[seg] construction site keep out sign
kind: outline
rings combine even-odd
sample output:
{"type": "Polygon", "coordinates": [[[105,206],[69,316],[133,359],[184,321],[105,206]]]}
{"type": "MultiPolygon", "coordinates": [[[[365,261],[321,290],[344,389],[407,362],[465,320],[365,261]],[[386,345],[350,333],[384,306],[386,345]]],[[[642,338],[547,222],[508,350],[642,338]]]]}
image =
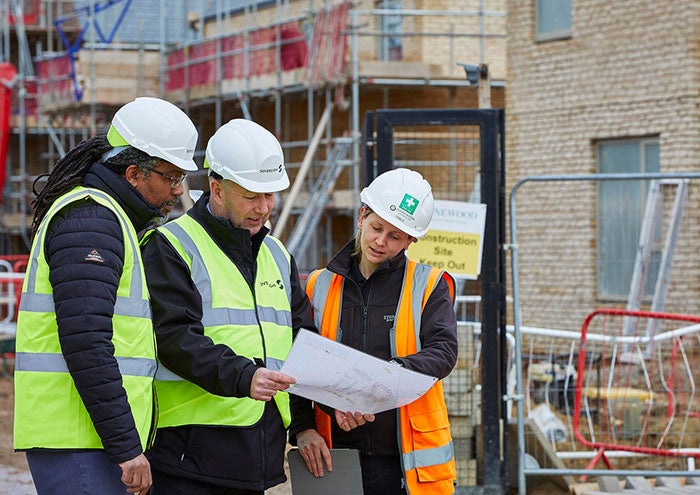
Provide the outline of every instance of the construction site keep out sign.
{"type": "Polygon", "coordinates": [[[436,200],[434,204],[434,213],[426,237],[411,245],[408,250],[408,258],[414,261],[434,266],[447,271],[454,276],[469,279],[477,279],[481,270],[481,265],[484,229],[486,213],[486,205],[482,204],[440,200],[436,200]]]}

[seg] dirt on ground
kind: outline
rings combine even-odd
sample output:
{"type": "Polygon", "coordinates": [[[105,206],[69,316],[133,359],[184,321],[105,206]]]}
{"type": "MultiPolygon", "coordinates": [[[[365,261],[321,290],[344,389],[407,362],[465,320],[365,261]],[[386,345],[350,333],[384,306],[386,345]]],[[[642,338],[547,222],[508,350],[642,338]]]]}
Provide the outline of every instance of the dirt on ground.
{"type": "MultiPolygon", "coordinates": [[[[0,378],[0,495],[36,495],[24,453],[15,453],[13,449],[13,435],[14,390],[12,378],[4,376],[0,378]]],[[[287,482],[267,490],[266,495],[291,495],[291,483],[287,482]]]]}
{"type": "MultiPolygon", "coordinates": [[[[12,440],[14,397],[13,381],[11,377],[0,377],[0,495],[36,495],[24,453],[14,453],[12,440]]],[[[568,490],[564,490],[559,486],[546,482],[528,488],[528,494],[535,495],[568,495],[568,490]]],[[[291,483],[287,482],[267,490],[265,495],[291,495],[291,483]]]]}
{"type": "Polygon", "coordinates": [[[12,438],[14,398],[13,382],[11,377],[1,376],[0,381],[0,495],[36,495],[24,453],[14,453],[12,438]]]}

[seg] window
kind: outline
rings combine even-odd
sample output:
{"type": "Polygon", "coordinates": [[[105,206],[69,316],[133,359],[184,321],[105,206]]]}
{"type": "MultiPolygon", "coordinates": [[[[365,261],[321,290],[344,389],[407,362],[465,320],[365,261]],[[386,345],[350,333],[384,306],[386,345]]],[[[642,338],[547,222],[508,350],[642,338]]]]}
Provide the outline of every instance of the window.
{"type": "Polygon", "coordinates": [[[548,40],[566,38],[570,37],[571,33],[572,18],[571,11],[571,0],[535,0],[536,10],[536,40],[548,40]]]}
{"type": "MultiPolygon", "coordinates": [[[[402,35],[403,20],[401,15],[388,14],[382,14],[379,16],[381,25],[380,28],[381,33],[378,60],[383,61],[399,61],[403,59],[402,52],[402,46],[403,42],[402,35]]],[[[378,3],[378,7],[383,10],[402,10],[402,0],[382,0],[378,3]]]]}
{"type": "MultiPolygon", "coordinates": [[[[598,296],[605,299],[626,300],[629,295],[639,239],[650,181],[646,180],[635,181],[623,180],[621,181],[600,181],[598,187],[598,296]]],[[[650,173],[659,172],[659,144],[656,138],[648,139],[602,142],[597,147],[599,173],[650,173]]],[[[653,295],[661,257],[662,235],[660,216],[656,223],[657,227],[652,236],[653,247],[645,282],[644,297],[653,295]]],[[[662,215],[660,208],[657,215],[662,215]]]]}

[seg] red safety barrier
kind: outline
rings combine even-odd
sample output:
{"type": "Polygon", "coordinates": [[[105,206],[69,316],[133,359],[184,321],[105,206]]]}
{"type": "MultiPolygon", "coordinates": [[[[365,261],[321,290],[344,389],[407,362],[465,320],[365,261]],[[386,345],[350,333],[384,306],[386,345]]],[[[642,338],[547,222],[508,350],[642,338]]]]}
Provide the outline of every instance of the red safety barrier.
{"type": "Polygon", "coordinates": [[[307,61],[307,48],[305,34],[294,24],[282,26],[280,32],[280,36],[282,41],[281,50],[281,62],[282,70],[286,71],[305,66],[307,61]]]}
{"type": "Polygon", "coordinates": [[[216,79],[216,62],[215,58],[216,50],[216,41],[206,41],[202,43],[190,46],[189,55],[190,59],[193,63],[189,67],[189,82],[190,86],[197,86],[214,83],[216,79]]]}
{"type": "Polygon", "coordinates": [[[591,470],[601,459],[610,470],[612,466],[605,451],[623,451],[646,455],[700,458],[697,442],[689,437],[698,434],[698,423],[691,419],[697,417],[700,403],[696,397],[695,385],[700,377],[700,316],[614,309],[599,309],[588,315],[583,324],[581,332],[572,423],[575,438],[582,444],[598,451],[586,468],[591,470]]]}
{"type": "MultiPolygon", "coordinates": [[[[0,192],[4,189],[6,169],[6,164],[10,132],[10,116],[12,108],[12,87],[14,84],[17,73],[16,69],[11,63],[0,63],[0,192]]],[[[0,205],[2,202],[2,195],[0,195],[0,205]]]]}
{"type": "Polygon", "coordinates": [[[15,296],[12,304],[7,305],[0,310],[0,319],[10,316],[12,321],[16,321],[17,314],[19,307],[23,283],[23,279],[20,275],[26,272],[28,263],[29,255],[25,254],[19,254],[15,255],[0,255],[0,260],[3,266],[10,266],[13,271],[0,271],[0,294],[7,295],[11,293],[15,296]],[[7,314],[8,311],[13,311],[12,315],[7,314]]]}
{"type": "Polygon", "coordinates": [[[223,79],[227,80],[243,78],[245,73],[244,60],[244,38],[240,35],[226,36],[222,40],[222,65],[223,79]]]}
{"type": "Polygon", "coordinates": [[[47,103],[66,103],[75,101],[71,62],[68,52],[51,57],[44,58],[35,62],[37,76],[36,95],[47,103]]]}
{"type": "Polygon", "coordinates": [[[345,71],[347,48],[347,30],[350,2],[343,2],[334,6],[329,10],[321,9],[316,20],[311,47],[308,55],[311,65],[311,74],[310,81],[312,86],[320,86],[327,82],[341,82],[345,77],[345,71]]]}
{"type": "MultiPolygon", "coordinates": [[[[241,79],[247,77],[260,76],[274,73],[278,70],[287,71],[306,66],[309,60],[305,36],[295,21],[275,26],[252,30],[247,33],[247,44],[245,34],[235,34],[186,46],[170,52],[167,56],[166,91],[184,90],[186,84],[193,87],[216,83],[216,69],[217,43],[220,43],[218,54],[221,59],[221,76],[223,80],[241,79]],[[277,48],[279,41],[279,55],[277,48]],[[188,75],[187,81],[184,74],[188,75]]],[[[325,25],[325,30],[333,30],[334,26],[325,25]]]]}
{"type": "MultiPolygon", "coordinates": [[[[21,2],[22,6],[22,20],[24,25],[37,25],[38,23],[41,12],[41,0],[24,0],[21,2]]],[[[9,23],[12,25],[16,24],[16,19],[11,9],[9,16],[9,23]]]]}

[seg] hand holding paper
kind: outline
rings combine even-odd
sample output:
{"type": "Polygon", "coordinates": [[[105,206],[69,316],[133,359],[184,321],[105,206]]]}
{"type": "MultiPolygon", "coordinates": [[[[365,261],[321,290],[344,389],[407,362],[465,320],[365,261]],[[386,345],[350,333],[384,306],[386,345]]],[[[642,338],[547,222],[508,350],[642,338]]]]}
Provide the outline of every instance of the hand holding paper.
{"type": "Polygon", "coordinates": [[[377,358],[304,329],[301,329],[285,362],[280,371],[296,378],[296,384],[290,387],[288,391],[341,411],[360,412],[364,414],[374,414],[403,406],[419,398],[436,382],[437,378],[418,373],[377,358]]]}

